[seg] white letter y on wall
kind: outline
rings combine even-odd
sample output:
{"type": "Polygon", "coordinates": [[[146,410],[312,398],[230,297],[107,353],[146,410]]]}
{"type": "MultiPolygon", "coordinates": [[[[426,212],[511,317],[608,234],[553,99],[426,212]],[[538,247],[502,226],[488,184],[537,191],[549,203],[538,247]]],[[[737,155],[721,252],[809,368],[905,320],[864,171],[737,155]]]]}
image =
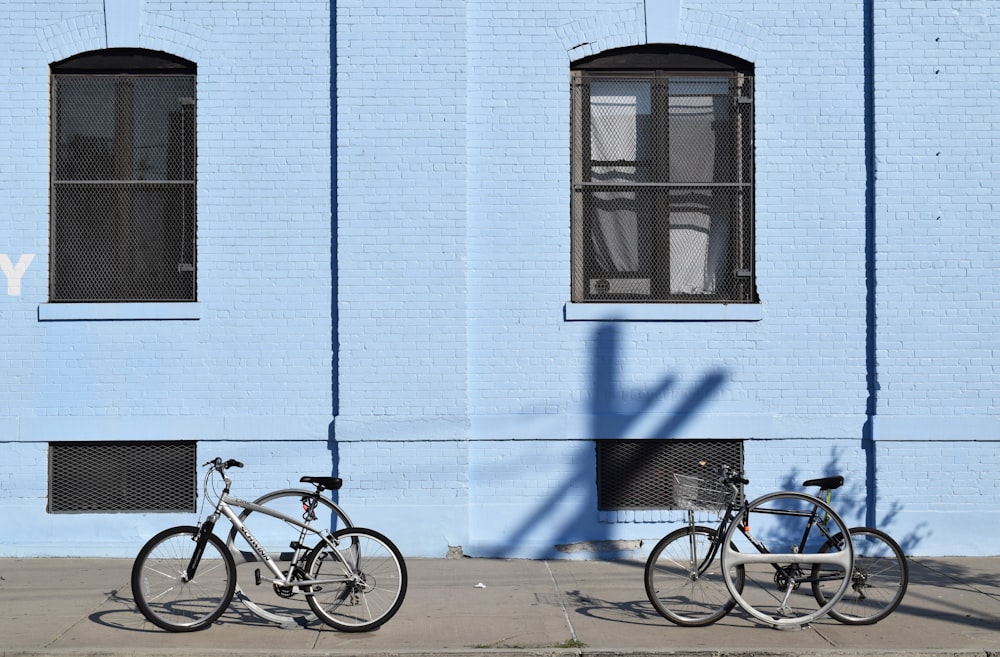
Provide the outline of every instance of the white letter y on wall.
{"type": "Polygon", "coordinates": [[[35,257],[35,254],[22,254],[17,262],[16,266],[12,264],[7,254],[0,253],[0,269],[7,278],[7,292],[8,296],[20,296],[21,290],[21,280],[26,270],[35,257]]]}

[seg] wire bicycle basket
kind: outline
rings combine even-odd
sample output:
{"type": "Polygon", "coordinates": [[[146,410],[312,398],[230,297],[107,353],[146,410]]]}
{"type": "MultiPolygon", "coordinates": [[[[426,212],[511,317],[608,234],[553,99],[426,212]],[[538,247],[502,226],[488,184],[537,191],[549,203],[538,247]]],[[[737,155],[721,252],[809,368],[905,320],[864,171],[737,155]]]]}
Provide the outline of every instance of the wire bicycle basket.
{"type": "Polygon", "coordinates": [[[691,511],[702,511],[721,514],[725,511],[734,492],[721,482],[692,475],[674,474],[674,493],[676,508],[691,511]]]}

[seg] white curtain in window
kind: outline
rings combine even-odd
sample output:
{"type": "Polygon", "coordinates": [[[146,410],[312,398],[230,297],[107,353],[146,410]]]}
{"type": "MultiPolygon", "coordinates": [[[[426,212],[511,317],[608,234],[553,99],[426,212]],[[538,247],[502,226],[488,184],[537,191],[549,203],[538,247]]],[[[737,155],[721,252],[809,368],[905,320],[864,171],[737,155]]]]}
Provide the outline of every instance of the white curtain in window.
{"type": "MultiPolygon", "coordinates": [[[[730,217],[719,200],[725,191],[702,188],[672,192],[670,223],[670,293],[675,294],[711,294],[715,292],[725,260],[729,239],[730,217]]],[[[717,90],[706,89],[704,82],[671,82],[669,105],[669,124],[670,144],[669,163],[672,182],[690,182],[694,184],[717,181],[716,167],[727,164],[718,160],[722,144],[715,130],[727,115],[724,81],[718,95],[682,95],[717,90]]],[[[713,81],[713,87],[721,84],[713,81]]]]}
{"type": "MultiPolygon", "coordinates": [[[[591,170],[591,181],[603,183],[631,183],[648,181],[648,164],[650,157],[650,127],[651,109],[650,86],[649,81],[595,80],[591,84],[591,158],[595,163],[591,170]]],[[[649,270],[652,263],[652,218],[649,212],[640,212],[635,191],[595,192],[596,221],[590,237],[599,266],[609,274],[633,274],[649,270]]]]}

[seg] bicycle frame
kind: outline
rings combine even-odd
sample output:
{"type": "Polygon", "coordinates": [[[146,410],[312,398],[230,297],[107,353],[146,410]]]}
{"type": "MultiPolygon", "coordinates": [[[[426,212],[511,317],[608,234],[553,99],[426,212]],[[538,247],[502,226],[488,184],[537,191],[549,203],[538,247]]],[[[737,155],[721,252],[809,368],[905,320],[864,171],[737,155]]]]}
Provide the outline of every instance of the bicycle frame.
{"type": "MultiPolygon", "coordinates": [[[[808,518],[803,534],[797,545],[800,553],[781,554],[781,559],[785,566],[774,563],[773,553],[757,538],[751,532],[748,526],[739,527],[740,533],[759,551],[758,555],[741,553],[736,564],[755,563],[769,563],[776,572],[788,571],[789,566],[805,563],[827,563],[844,566],[842,560],[835,552],[827,556],[819,555],[804,556],[801,549],[806,543],[815,526],[826,539],[833,539],[826,527],[828,518],[818,519],[816,508],[811,512],[788,510],[761,510],[761,513],[808,518]]],[[[747,508],[750,504],[745,499],[740,503],[729,502],[716,530],[716,536],[709,551],[697,568],[699,575],[704,574],[719,555],[719,551],[730,524],[735,521],[740,507],[747,508]]],[[[837,577],[832,574],[825,577],[795,577],[797,582],[813,582],[837,577]]],[[[688,510],[688,526],[694,526],[694,512],[688,510]]],[[[696,551],[692,544],[692,555],[696,551]]],[[[694,541],[693,534],[690,539],[694,541]]]]}
{"type": "MultiPolygon", "coordinates": [[[[697,565],[697,572],[699,577],[704,574],[719,555],[719,551],[726,531],[735,518],[734,510],[737,506],[730,503],[724,513],[716,530],[716,536],[711,542],[710,548],[701,563],[697,565]]],[[[688,510],[688,524],[691,528],[695,526],[694,511],[688,510]]],[[[689,538],[691,551],[691,554],[696,554],[696,549],[694,543],[695,537],[692,533],[689,538]]]]}
{"type": "MultiPolygon", "coordinates": [[[[223,491],[216,503],[214,512],[200,526],[201,531],[191,560],[187,568],[186,577],[188,581],[192,580],[200,562],[208,534],[212,533],[220,515],[225,516],[243,537],[273,576],[268,582],[277,586],[289,587],[294,591],[303,593],[308,596],[312,595],[312,586],[357,581],[357,576],[343,558],[327,530],[311,527],[302,520],[297,519],[264,506],[235,497],[229,494],[231,482],[224,473],[220,473],[225,484],[223,491]],[[289,569],[288,573],[282,573],[271,557],[233,510],[233,507],[247,509],[273,517],[295,526],[302,530],[302,537],[307,532],[315,534],[331,548],[331,552],[345,567],[347,573],[353,573],[342,578],[330,579],[294,579],[296,574],[294,569],[289,569]]],[[[299,540],[296,550],[306,549],[299,540]]],[[[267,616],[274,617],[264,612],[267,616]]]]}
{"type": "MultiPolygon", "coordinates": [[[[303,521],[286,515],[269,508],[224,493],[217,507],[217,511],[224,515],[244,538],[257,556],[274,577],[271,583],[289,587],[293,574],[291,570],[286,574],[282,573],[271,557],[233,510],[233,507],[247,509],[273,517],[295,526],[304,531],[300,536],[305,536],[306,532],[311,532],[333,546],[324,534],[325,530],[318,530],[308,525],[303,521]]],[[[297,557],[300,550],[305,549],[300,540],[295,548],[297,557]]],[[[298,584],[291,588],[296,589],[304,584],[305,580],[300,580],[298,584]]],[[[309,585],[320,581],[308,581],[309,585]]],[[[300,591],[308,595],[310,591],[300,591]]]]}
{"type": "MultiPolygon", "coordinates": [[[[793,546],[798,552],[786,553],[771,553],[762,542],[751,534],[748,526],[739,527],[740,531],[755,548],[761,553],[757,555],[740,553],[734,564],[759,563],[770,563],[777,572],[787,568],[774,563],[774,554],[780,554],[782,562],[790,565],[823,563],[844,566],[843,560],[837,552],[833,552],[828,555],[810,554],[803,554],[801,548],[805,546],[813,527],[818,527],[822,535],[829,540],[832,536],[827,529],[825,521],[817,522],[817,508],[810,512],[790,510],[758,509],[761,514],[808,518],[802,537],[797,545],[793,546]]],[[[804,578],[798,577],[795,581],[802,582],[819,581],[811,577],[804,578]]],[[[729,522],[734,521],[730,517],[729,522]]]]}

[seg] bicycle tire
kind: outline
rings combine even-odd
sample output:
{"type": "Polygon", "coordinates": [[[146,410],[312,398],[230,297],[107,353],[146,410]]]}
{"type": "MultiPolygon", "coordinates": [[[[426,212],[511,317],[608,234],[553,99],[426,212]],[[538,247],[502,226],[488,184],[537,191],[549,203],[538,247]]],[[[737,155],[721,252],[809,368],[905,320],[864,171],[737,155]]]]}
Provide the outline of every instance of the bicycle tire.
{"type": "MultiPolygon", "coordinates": [[[[697,627],[710,625],[727,615],[737,603],[730,594],[723,579],[718,554],[712,554],[717,538],[717,530],[702,526],[688,526],[676,530],[663,538],[654,546],[646,562],[644,577],[647,597],[660,616],[680,626],[697,627]],[[707,566],[703,563],[710,555],[711,561],[707,566]]],[[[735,584],[741,589],[743,585],[743,566],[738,568],[735,584]]]]}
{"type": "Polygon", "coordinates": [[[407,589],[407,572],[404,559],[398,549],[387,537],[373,530],[355,527],[339,530],[329,537],[339,556],[332,555],[333,548],[325,541],[321,541],[310,554],[307,565],[309,580],[322,580],[307,592],[307,599],[315,614],[329,626],[344,632],[360,632],[374,630],[392,618],[401,606],[407,589]]]}
{"type": "MultiPolygon", "coordinates": [[[[239,600],[257,612],[265,614],[273,620],[305,626],[316,620],[304,595],[296,586],[289,587],[272,584],[273,575],[236,527],[232,526],[226,538],[226,545],[232,554],[236,563],[239,600]]],[[[299,563],[293,564],[296,552],[290,545],[299,539],[301,531],[298,527],[263,513],[245,509],[238,516],[282,573],[293,571],[293,579],[305,578],[305,564],[317,535],[312,534],[304,539],[310,545],[299,552],[299,563]]],[[[254,504],[265,506],[298,520],[303,514],[302,498],[313,498],[317,500],[315,528],[335,530],[352,526],[350,519],[341,507],[315,490],[295,489],[283,489],[270,492],[254,500],[254,504]]]]}
{"type": "MultiPolygon", "coordinates": [[[[870,625],[878,622],[893,612],[901,602],[907,590],[909,575],[906,557],[898,543],[882,530],[865,527],[856,527],[849,530],[854,552],[854,566],[851,584],[839,603],[830,610],[830,616],[842,623],[852,625],[870,625]]],[[[827,598],[820,581],[814,581],[813,592],[820,603],[827,598]]],[[[842,535],[836,535],[822,549],[831,550],[843,541],[842,535]]]]}
{"type": "Polygon", "coordinates": [[[177,526],[163,531],[152,538],[141,548],[134,562],[131,577],[131,585],[135,602],[141,613],[156,626],[172,632],[187,632],[201,630],[211,625],[224,613],[233,598],[236,582],[235,563],[221,540],[213,534],[208,534],[200,564],[193,579],[186,582],[184,576],[193,555],[200,529],[193,526],[177,526]]]}
{"type": "Polygon", "coordinates": [[[791,491],[781,491],[765,495],[749,503],[737,516],[726,532],[721,553],[724,580],[738,605],[753,618],[769,626],[781,629],[791,629],[803,626],[827,614],[844,595],[850,583],[849,573],[853,564],[853,551],[849,540],[834,551],[820,552],[820,548],[834,535],[849,532],[843,520],[829,505],[815,496],[791,491]],[[813,564],[823,565],[822,576],[832,583],[823,602],[816,600],[809,586],[800,592],[801,584],[813,581],[813,564]],[[745,567],[743,590],[736,589],[732,572],[737,566],[745,567]],[[760,545],[753,545],[746,536],[745,526],[760,545]],[[821,520],[810,525],[810,518],[821,520]]]}

